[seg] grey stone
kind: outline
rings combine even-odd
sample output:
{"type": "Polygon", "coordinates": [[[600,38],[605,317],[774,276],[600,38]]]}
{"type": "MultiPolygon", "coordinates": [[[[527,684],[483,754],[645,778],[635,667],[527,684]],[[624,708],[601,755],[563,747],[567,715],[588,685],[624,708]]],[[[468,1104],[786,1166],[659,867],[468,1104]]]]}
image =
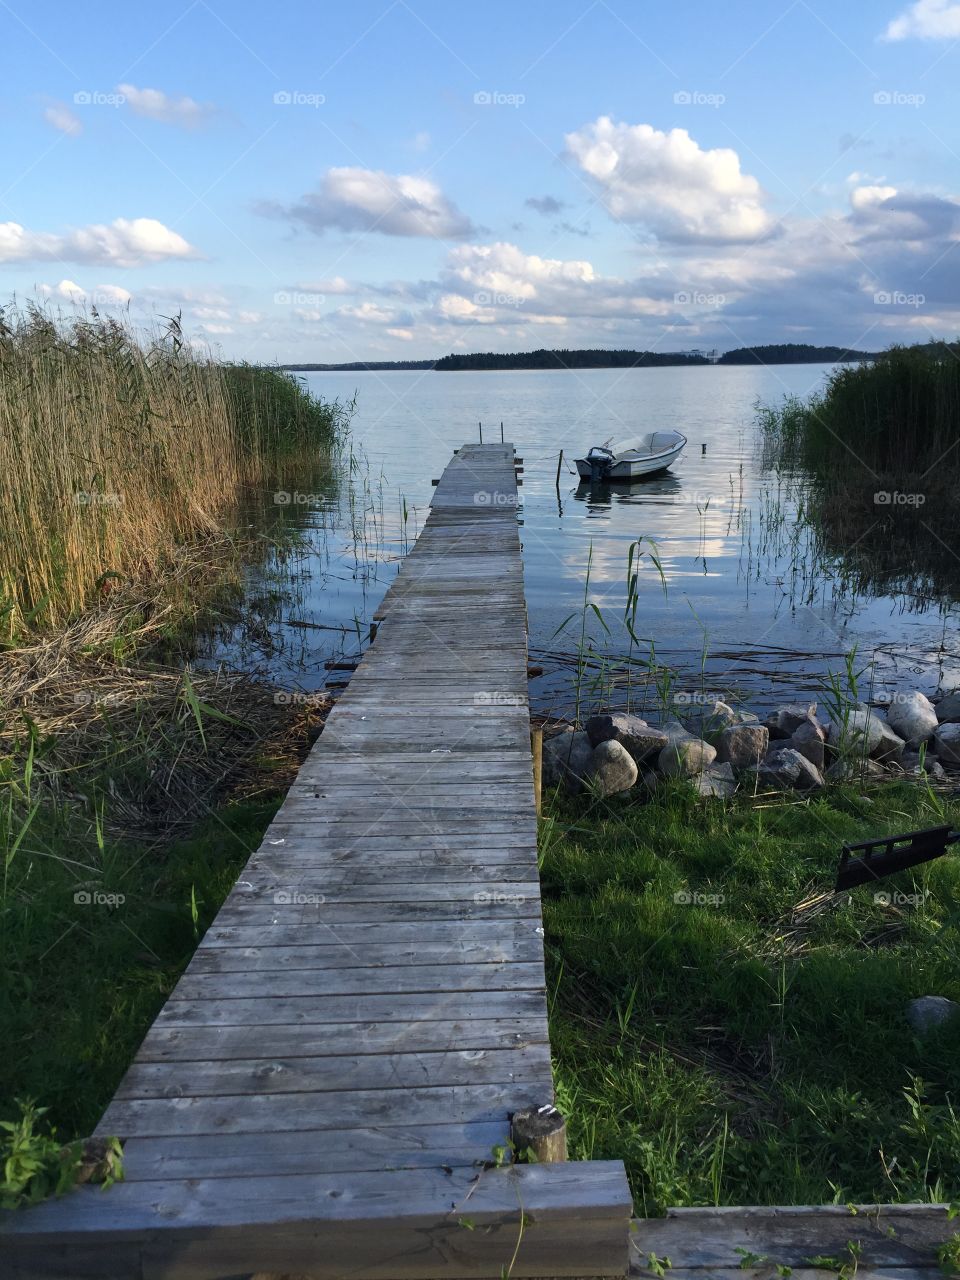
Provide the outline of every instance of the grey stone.
{"type": "Polygon", "coordinates": [[[789,745],[811,762],[822,773],[825,761],[825,732],[819,724],[812,720],[806,720],[794,731],[789,741],[789,745]]]}
{"type": "Polygon", "coordinates": [[[585,779],[600,796],[606,797],[629,791],[637,781],[638,775],[637,764],[624,746],[618,741],[610,739],[600,743],[593,749],[585,779]]]}
{"type": "Polygon", "coordinates": [[[717,756],[718,763],[729,763],[735,772],[740,772],[763,759],[769,747],[769,731],[766,726],[758,724],[741,724],[728,727],[720,734],[717,756]]]}
{"type": "Polygon", "coordinates": [[[954,765],[960,765],[960,723],[944,723],[937,728],[934,737],[934,745],[938,756],[943,763],[954,765]]]}
{"type": "Polygon", "coordinates": [[[960,1004],[945,997],[928,995],[912,999],[906,1007],[906,1016],[912,1028],[919,1034],[923,1034],[954,1018],[960,1009],[960,1004]]]}
{"type": "Polygon", "coordinates": [[[920,753],[904,752],[898,762],[901,769],[909,776],[920,777],[926,776],[935,781],[941,781],[946,778],[946,774],[942,766],[932,752],[928,751],[924,754],[922,766],[920,753]]]}
{"type": "Polygon", "coordinates": [[[887,720],[894,731],[902,737],[909,746],[916,748],[929,739],[936,730],[938,722],[937,714],[932,704],[926,696],[918,691],[907,695],[895,695],[891,702],[887,711],[887,720]]]}
{"type": "Polygon", "coordinates": [[[785,746],[777,746],[770,749],[763,761],[745,770],[744,780],[755,780],[757,788],[810,790],[823,786],[823,779],[820,773],[808,759],[795,749],[785,746]]]}
{"type": "Polygon", "coordinates": [[[700,795],[705,797],[728,798],[735,793],[737,786],[732,765],[728,762],[710,764],[692,780],[700,795]]]}
{"type": "Polygon", "coordinates": [[[772,739],[783,739],[790,738],[801,725],[809,721],[815,722],[817,707],[816,702],[807,704],[789,704],[781,706],[771,713],[766,719],[765,723],[772,739]]]}
{"type": "Polygon", "coordinates": [[[595,748],[605,741],[616,741],[623,745],[635,761],[639,762],[661,751],[668,741],[667,736],[662,730],[651,727],[640,717],[624,712],[601,713],[588,719],[585,728],[591,743],[595,748]]]}
{"type": "Polygon", "coordinates": [[[679,694],[673,705],[684,725],[695,737],[708,738],[718,737],[726,727],[738,723],[738,712],[720,699],[696,700],[691,703],[679,701],[684,696],[679,694]]]}
{"type": "Polygon", "coordinates": [[[861,782],[869,780],[884,779],[890,777],[881,762],[870,758],[849,757],[835,760],[826,770],[825,779],[830,782],[861,782]]]}
{"type": "Polygon", "coordinates": [[[956,689],[944,695],[934,706],[939,723],[948,722],[953,723],[960,722],[960,689],[956,689]]]}
{"type": "Polygon", "coordinates": [[[882,731],[881,741],[872,753],[873,758],[888,763],[898,762],[902,756],[906,746],[904,741],[891,727],[883,714],[879,712],[873,712],[874,719],[881,725],[882,731]]]}
{"type": "Polygon", "coordinates": [[[562,783],[568,792],[575,793],[582,789],[582,783],[591,762],[593,749],[586,733],[566,727],[558,734],[544,740],[542,752],[543,783],[550,787],[562,783]]]}
{"type": "Polygon", "coordinates": [[[658,758],[658,768],[665,776],[682,777],[692,777],[699,773],[716,759],[716,749],[708,743],[691,736],[682,737],[678,735],[673,738],[661,752],[658,758]]]}
{"type": "Polygon", "coordinates": [[[860,706],[849,710],[842,714],[831,714],[828,730],[828,739],[831,747],[840,752],[854,753],[872,755],[880,745],[884,737],[884,725],[868,707],[860,706]]]}

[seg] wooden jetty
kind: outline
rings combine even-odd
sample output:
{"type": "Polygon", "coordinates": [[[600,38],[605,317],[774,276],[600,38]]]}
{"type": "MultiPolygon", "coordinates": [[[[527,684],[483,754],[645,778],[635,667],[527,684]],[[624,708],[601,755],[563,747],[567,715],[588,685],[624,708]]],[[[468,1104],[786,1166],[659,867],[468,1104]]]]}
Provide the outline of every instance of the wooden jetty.
{"type": "Polygon", "coordinates": [[[142,1045],[97,1130],[124,1140],[126,1180],[105,1191],[93,1186],[0,1218],[0,1276],[20,1280],[216,1280],[259,1272],[333,1278],[557,1277],[623,1275],[627,1269],[630,1201],[622,1163],[507,1163],[511,1115],[552,1104],[526,669],[527,641],[512,445],[463,446],[437,484],[429,518],[378,613],[382,625],[257,851],[247,865],[142,1045]]]}

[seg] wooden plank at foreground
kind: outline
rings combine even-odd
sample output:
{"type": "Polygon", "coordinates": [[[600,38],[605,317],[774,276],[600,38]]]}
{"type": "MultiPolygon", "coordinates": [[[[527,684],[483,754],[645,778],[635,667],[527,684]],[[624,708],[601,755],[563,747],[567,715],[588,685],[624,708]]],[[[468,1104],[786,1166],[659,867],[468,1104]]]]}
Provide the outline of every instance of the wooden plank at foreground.
{"type": "Polygon", "coordinates": [[[384,622],[274,819],[144,1040],[96,1131],[124,1139],[127,1180],[104,1192],[91,1186],[15,1214],[0,1215],[0,1280],[222,1280],[226,1277],[308,1275],[316,1280],[457,1280],[461,1277],[622,1276],[627,1269],[630,1198],[621,1162],[501,1165],[514,1113],[553,1104],[527,682],[526,616],[511,445],[466,446],[444,470],[424,529],[376,613],[384,622]]]}
{"type": "Polygon", "coordinates": [[[495,1276],[509,1268],[512,1277],[622,1275],[626,1272],[629,1199],[620,1162],[595,1162],[588,1165],[560,1164],[487,1169],[410,1169],[352,1173],[211,1178],[191,1181],[117,1183],[109,1195],[87,1186],[61,1200],[36,1206],[30,1213],[41,1250],[29,1251],[22,1226],[29,1215],[20,1213],[4,1241],[4,1275],[16,1280],[123,1274],[142,1280],[213,1280],[260,1271],[308,1273],[312,1280],[341,1280],[346,1275],[399,1280],[444,1280],[451,1276],[495,1276]],[[105,1271],[104,1244],[118,1237],[126,1252],[140,1260],[137,1270],[105,1271]]]}
{"type": "Polygon", "coordinates": [[[712,1280],[720,1268],[737,1269],[746,1255],[767,1259],[766,1274],[773,1274],[776,1265],[797,1269],[809,1266],[813,1257],[833,1257],[852,1264],[851,1243],[860,1246],[858,1277],[864,1277],[871,1269],[937,1267],[937,1247],[954,1236],[957,1224],[948,1217],[948,1205],[906,1204],[902,1205],[847,1206],[723,1207],[708,1209],[671,1209],[665,1218],[636,1220],[631,1238],[631,1275],[646,1275],[645,1263],[650,1254],[669,1258],[673,1267],[712,1280]]]}

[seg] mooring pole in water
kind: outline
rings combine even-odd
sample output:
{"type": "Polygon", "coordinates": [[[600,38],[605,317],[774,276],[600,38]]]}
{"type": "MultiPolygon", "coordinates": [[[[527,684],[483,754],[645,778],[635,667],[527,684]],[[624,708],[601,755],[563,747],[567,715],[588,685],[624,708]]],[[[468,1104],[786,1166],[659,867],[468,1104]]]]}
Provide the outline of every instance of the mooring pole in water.
{"type": "Polygon", "coordinates": [[[559,495],[559,486],[561,471],[563,460],[563,450],[561,449],[559,454],[558,461],[555,484],[558,493],[559,495]]]}
{"type": "Polygon", "coordinates": [[[479,432],[479,441],[482,445],[483,442],[482,431],[482,422],[478,422],[479,432]]]}
{"type": "Polygon", "coordinates": [[[501,420],[500,425],[500,429],[501,443],[504,443],[504,430],[503,423],[501,420]]]}
{"type": "Polygon", "coordinates": [[[707,445],[704,441],[701,446],[702,450],[702,455],[706,455],[707,451],[707,445]]]}

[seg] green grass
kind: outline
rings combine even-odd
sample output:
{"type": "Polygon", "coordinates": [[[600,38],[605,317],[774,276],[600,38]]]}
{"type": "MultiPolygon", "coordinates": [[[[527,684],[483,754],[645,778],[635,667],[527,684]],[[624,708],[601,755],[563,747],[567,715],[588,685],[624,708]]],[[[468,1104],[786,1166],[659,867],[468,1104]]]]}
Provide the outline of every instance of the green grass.
{"type": "Polygon", "coordinates": [[[0,1059],[0,1118],[13,1119],[15,1098],[39,1098],[63,1141],[90,1134],[140,1043],[251,852],[255,850],[281,799],[277,796],[223,807],[201,824],[191,838],[157,850],[127,841],[98,843],[96,829],[82,827],[75,814],[65,822],[48,810],[35,818],[13,863],[0,943],[3,982],[0,988],[0,1024],[5,1050],[0,1059]],[[121,906],[76,902],[75,894],[85,891],[124,895],[121,906]]]}
{"type": "Polygon", "coordinates": [[[954,854],[884,882],[883,888],[927,895],[920,906],[883,907],[865,886],[820,912],[793,914],[802,902],[832,886],[841,843],[960,819],[960,810],[917,787],[888,787],[865,796],[843,788],[806,802],[700,801],[679,782],[646,803],[603,804],[590,812],[555,799],[545,832],[542,873],[553,1043],[559,1099],[568,1114],[573,1157],[625,1159],[640,1214],[658,1214],[670,1205],[761,1204],[957,1199],[960,1194],[960,1024],[918,1041],[905,1019],[904,1006],[914,996],[938,993],[960,1001],[960,859],[954,854]],[[684,906],[673,895],[684,892],[721,897],[719,902],[684,906]]]}

